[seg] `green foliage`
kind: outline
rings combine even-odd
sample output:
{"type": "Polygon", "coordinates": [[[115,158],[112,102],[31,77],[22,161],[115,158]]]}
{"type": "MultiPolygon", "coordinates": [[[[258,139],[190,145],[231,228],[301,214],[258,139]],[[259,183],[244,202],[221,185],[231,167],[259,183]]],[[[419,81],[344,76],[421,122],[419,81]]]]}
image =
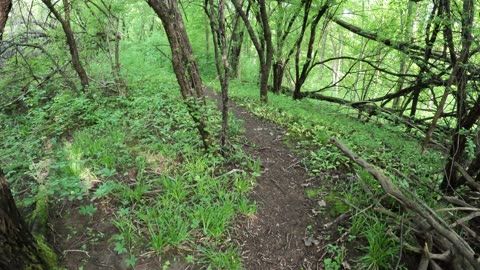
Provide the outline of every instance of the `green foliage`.
{"type": "Polygon", "coordinates": [[[335,217],[340,215],[350,210],[350,208],[342,199],[338,191],[334,189],[333,191],[329,193],[325,196],[325,200],[327,201],[327,205],[329,205],[329,212],[330,216],[335,217]]]}
{"type": "MultiPolygon", "coordinates": [[[[72,25],[81,50],[81,57],[91,78],[90,87],[85,93],[67,88],[68,80],[76,80],[65,49],[64,34],[61,27],[42,28],[46,37],[30,40],[16,49],[15,56],[2,63],[0,124],[0,163],[19,198],[21,207],[31,209],[30,220],[46,224],[49,202],[81,200],[80,214],[92,217],[98,208],[84,199],[111,200],[117,209],[113,222],[120,232],[114,239],[116,252],[129,255],[125,263],[132,267],[137,261],[136,253],[146,247],[159,255],[176,248],[198,249],[198,239],[210,243],[202,246],[198,261],[203,266],[218,269],[236,269],[241,267],[238,251],[225,243],[235,214],[254,215],[257,206],[247,198],[260,171],[259,162],[247,157],[237,142],[240,125],[231,117],[229,133],[233,151],[224,157],[217,154],[218,144],[208,153],[201,151],[201,142],[176,84],[169,57],[168,40],[152,10],[144,2],[114,0],[105,8],[111,15],[107,16],[92,2],[72,1],[72,14],[82,19],[72,25]],[[121,91],[112,72],[114,64],[112,43],[121,40],[121,77],[127,81],[128,91],[121,91]],[[113,15],[121,17],[123,22],[118,37],[112,24],[113,15]],[[232,164],[236,164],[243,169],[230,174],[232,164]],[[60,65],[63,74],[51,73],[60,65]]],[[[432,173],[441,170],[442,156],[432,150],[418,156],[419,143],[404,135],[404,129],[374,116],[368,124],[358,120],[356,111],[322,102],[309,100],[295,101],[284,95],[273,95],[269,97],[273,105],[258,104],[258,60],[245,32],[245,41],[241,57],[243,65],[239,81],[233,81],[231,92],[236,100],[255,114],[284,126],[289,132],[289,141],[304,157],[302,164],[324,184],[335,183],[337,187],[325,197],[332,217],[348,211],[360,211],[378,203],[377,196],[382,193],[381,187],[369,173],[356,167],[327,141],[330,136],[338,137],[363,158],[385,170],[398,186],[412,190],[430,205],[438,204],[437,196],[421,186],[440,181],[439,176],[432,173]],[[349,179],[335,179],[334,171],[350,173],[349,179]]],[[[313,62],[343,55],[354,55],[371,62],[389,72],[376,71],[361,61],[345,59],[338,61],[338,69],[326,63],[311,68],[318,76],[308,76],[302,91],[315,90],[331,83],[331,77],[352,72],[335,88],[327,89],[322,93],[355,101],[381,96],[403,84],[392,73],[416,74],[420,68],[409,55],[360,38],[352,38],[346,29],[325,21],[316,43],[313,62]],[[390,65],[401,61],[407,69],[390,65]],[[332,41],[335,46],[325,46],[332,41]]],[[[405,3],[398,1],[372,3],[334,2],[330,14],[378,35],[378,39],[388,39],[393,44],[422,40],[426,19],[431,8],[427,3],[405,3]]],[[[392,253],[387,247],[397,245],[381,237],[382,230],[388,230],[387,219],[367,209],[365,215],[352,216],[350,233],[363,237],[370,243],[359,263],[365,269],[388,268],[392,253]],[[387,249],[385,257],[377,255],[382,248],[387,249]]],[[[182,6],[186,27],[198,61],[208,86],[217,82],[211,43],[206,34],[208,27],[205,16],[193,4],[182,6]]],[[[297,40],[293,33],[280,43],[279,35],[290,21],[291,16],[301,1],[294,1],[281,7],[273,0],[268,6],[276,50],[274,60],[282,59],[297,40]]],[[[212,104],[195,116],[207,119],[207,130],[217,137],[220,129],[220,115],[212,104]]],[[[331,245],[328,252],[336,255],[324,260],[326,269],[339,269],[345,251],[331,245]]],[[[433,16],[433,22],[453,26],[453,45],[461,44],[459,22],[433,16]]],[[[430,116],[432,99],[430,91],[420,93],[420,116],[430,116]]],[[[466,155],[471,160],[478,150],[473,133],[461,130],[467,139],[466,155]]],[[[432,74],[441,69],[445,81],[449,71],[446,67],[424,73],[422,80],[435,78],[432,74]]],[[[300,44],[299,62],[305,61],[306,41],[300,44]]],[[[308,189],[306,195],[312,198],[318,197],[322,189],[308,189]]],[[[32,31],[25,25],[15,23],[15,31],[32,31]]],[[[445,111],[453,110],[454,98],[449,97],[445,111]]],[[[443,42],[434,42],[433,51],[442,51],[443,42]]],[[[432,87],[432,94],[443,93],[444,87],[432,87]]],[[[298,29],[302,22],[298,18],[293,22],[293,29],[298,29]]],[[[292,59],[286,71],[293,78],[292,59]]],[[[468,96],[476,96],[473,88],[468,86],[468,96]]],[[[386,119],[399,120],[378,110],[386,119]]],[[[292,80],[283,80],[286,87],[292,87],[292,80]]],[[[312,3],[311,9],[318,9],[322,3],[312,3]]],[[[306,19],[309,25],[315,11],[306,19]]],[[[453,11],[462,14],[456,6],[453,11]]]]}
{"type": "Polygon", "coordinates": [[[325,270],[338,270],[342,269],[342,264],[344,261],[346,252],[344,246],[340,247],[332,244],[329,244],[325,247],[330,255],[331,253],[331,257],[323,260],[325,270]]]}
{"type": "Polygon", "coordinates": [[[97,210],[97,208],[92,204],[88,205],[84,205],[80,206],[79,211],[80,214],[83,215],[91,217],[93,217],[94,214],[97,210]]]}
{"type": "Polygon", "coordinates": [[[208,265],[207,269],[237,270],[242,269],[241,259],[239,253],[237,249],[231,246],[225,247],[223,251],[218,251],[216,247],[208,245],[200,248],[201,254],[201,258],[200,256],[199,262],[208,265]]]}
{"type": "MultiPolygon", "coordinates": [[[[32,89],[24,99],[28,109],[16,115],[0,114],[1,164],[13,186],[13,190],[24,190],[20,204],[26,208],[34,209],[30,219],[44,223],[49,203],[65,200],[80,201],[78,214],[93,218],[98,209],[96,203],[90,203],[85,199],[106,200],[111,201],[115,210],[114,218],[110,221],[119,231],[112,239],[112,249],[119,254],[128,254],[124,262],[131,267],[137,262],[139,253],[147,249],[160,256],[173,249],[200,250],[199,238],[212,243],[195,262],[200,266],[228,269],[239,269],[241,264],[238,251],[233,247],[227,247],[228,235],[236,214],[253,215],[257,205],[248,198],[261,166],[244,153],[240,145],[235,145],[241,126],[231,117],[230,141],[234,149],[229,156],[221,156],[216,145],[211,152],[205,153],[193,122],[181,97],[174,75],[165,64],[168,60],[151,48],[166,40],[164,36],[156,34],[146,38],[146,44],[124,43],[123,68],[128,75],[129,87],[128,95],[111,95],[111,91],[104,89],[104,83],[112,80],[108,73],[101,71],[107,68],[104,56],[99,56],[90,63],[98,82],[93,80],[87,93],[78,93],[48,85],[40,89],[32,89]],[[242,169],[229,174],[230,164],[239,164],[242,169]]],[[[208,119],[209,131],[215,136],[220,132],[220,114],[212,104],[207,107],[202,116],[208,119]]]]}
{"type": "Polygon", "coordinates": [[[387,232],[388,231],[387,226],[380,221],[378,220],[369,223],[367,229],[363,234],[366,238],[369,244],[368,248],[366,248],[367,253],[360,257],[359,261],[360,269],[373,270],[387,269],[391,269],[393,265],[394,260],[399,253],[399,247],[394,242],[387,232]]]}
{"type": "Polygon", "coordinates": [[[138,260],[138,258],[133,254],[132,254],[127,258],[125,259],[125,263],[127,267],[131,267],[135,266],[135,265],[138,260]]]}

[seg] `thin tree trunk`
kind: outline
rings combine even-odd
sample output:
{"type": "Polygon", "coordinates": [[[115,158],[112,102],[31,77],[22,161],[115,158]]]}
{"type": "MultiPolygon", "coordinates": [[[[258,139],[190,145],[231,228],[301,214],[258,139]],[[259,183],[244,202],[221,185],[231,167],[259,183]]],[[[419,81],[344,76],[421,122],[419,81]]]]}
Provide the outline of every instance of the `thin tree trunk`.
{"type": "MultiPolygon", "coordinates": [[[[277,8],[281,7],[279,13],[280,19],[277,23],[276,36],[276,40],[275,59],[272,67],[273,69],[273,93],[279,93],[282,89],[282,85],[285,72],[289,62],[296,48],[296,43],[289,51],[285,56],[284,53],[284,48],[286,44],[287,37],[293,32],[292,27],[293,29],[294,24],[297,19],[300,12],[307,3],[307,1],[302,1],[298,7],[292,12],[288,12],[289,16],[290,16],[286,22],[285,17],[287,13],[282,6],[284,1],[277,0],[277,8]]],[[[309,3],[312,1],[308,1],[309,3]]]]}
{"type": "Polygon", "coordinates": [[[108,55],[112,71],[112,75],[115,81],[115,86],[117,87],[120,94],[126,94],[126,83],[123,78],[121,74],[120,53],[120,41],[122,38],[120,31],[120,19],[112,12],[111,7],[107,5],[104,1],[100,1],[102,4],[102,6],[92,1],[85,1],[86,6],[90,12],[98,21],[106,40],[107,47],[105,51],[108,55]],[[101,18],[95,13],[94,9],[91,8],[90,3],[97,8],[108,20],[108,24],[104,24],[101,18]],[[114,37],[113,40],[113,47],[112,44],[112,37],[111,39],[112,32],[114,37]]]}
{"type": "Polygon", "coordinates": [[[308,23],[308,18],[311,6],[313,1],[309,0],[311,1],[306,1],[304,8],[304,17],[301,30],[299,37],[296,42],[295,46],[296,50],[295,59],[295,86],[293,96],[294,99],[300,99],[304,96],[301,93],[301,89],[307,78],[315,63],[316,52],[314,52],[314,46],[316,35],[317,27],[320,20],[329,8],[330,3],[326,3],[322,6],[319,9],[310,25],[310,33],[307,48],[306,58],[301,68],[300,67],[300,63],[301,47],[307,27],[308,23]]]}
{"type": "Polygon", "coordinates": [[[210,33],[208,25],[209,25],[208,20],[208,19],[206,20],[205,35],[206,47],[206,52],[207,62],[209,62],[210,40],[210,33]]]}
{"type": "Polygon", "coordinates": [[[270,72],[273,55],[273,49],[272,38],[266,6],[265,0],[258,0],[260,7],[260,14],[263,31],[263,39],[266,43],[266,51],[265,60],[264,64],[261,69],[260,88],[260,97],[263,102],[268,102],[268,83],[270,72]]]}
{"type": "Polygon", "coordinates": [[[265,0],[258,0],[259,9],[259,13],[258,20],[262,27],[262,34],[261,38],[257,37],[247,15],[238,1],[239,0],[232,0],[232,4],[233,3],[237,12],[244,22],[250,37],[253,43],[258,55],[260,64],[260,97],[261,101],[265,103],[268,102],[268,83],[273,55],[273,48],[271,34],[265,0]],[[264,41],[266,46],[261,46],[264,41]]]}
{"type": "MultiPolygon", "coordinates": [[[[285,42],[286,37],[289,31],[288,26],[284,30],[285,8],[279,8],[278,15],[273,18],[276,19],[276,32],[275,30],[276,38],[275,37],[276,43],[275,55],[272,66],[273,80],[273,89],[272,89],[274,93],[280,93],[285,69],[287,62],[283,57],[283,46],[285,42]]],[[[282,1],[277,0],[277,8],[282,5],[282,1]]],[[[295,16],[293,20],[297,17],[295,16]]]]}
{"type": "MultiPolygon", "coordinates": [[[[457,171],[454,165],[456,163],[462,164],[464,160],[465,156],[466,136],[463,131],[469,131],[480,117],[480,96],[472,109],[468,112],[466,106],[466,92],[468,80],[468,72],[466,67],[469,65],[470,49],[473,39],[472,32],[472,28],[474,16],[474,4],[473,0],[464,0],[463,2],[462,37],[462,48],[459,56],[457,60],[453,44],[453,40],[450,36],[447,40],[453,65],[450,80],[451,85],[456,85],[456,107],[457,122],[450,149],[450,154],[449,161],[445,167],[445,175],[440,187],[444,191],[451,193],[462,184],[459,177],[457,175],[457,171]]],[[[450,17],[450,12],[449,1],[441,1],[447,17],[450,17]]],[[[452,33],[451,25],[447,24],[444,31],[448,37],[452,33]]]]}
{"type": "MultiPolygon", "coordinates": [[[[415,11],[415,5],[416,5],[414,1],[409,1],[408,4],[406,17],[402,15],[402,18],[405,18],[405,21],[402,23],[401,28],[403,40],[401,40],[405,42],[409,42],[413,35],[413,23],[415,11]]],[[[404,54],[400,53],[400,58],[399,73],[404,74],[407,72],[408,68],[407,58],[404,54]]],[[[398,77],[396,88],[397,92],[403,89],[404,81],[405,81],[404,77],[398,77]]],[[[398,109],[400,102],[400,97],[398,97],[393,100],[393,108],[398,109]]]]}
{"type": "Polygon", "coordinates": [[[222,109],[222,128],[221,145],[225,150],[228,137],[227,130],[228,132],[228,105],[229,99],[228,95],[229,73],[229,68],[227,50],[225,18],[225,0],[218,0],[217,10],[213,0],[209,0],[204,7],[205,11],[210,22],[210,25],[214,47],[216,66],[221,85],[222,109]]]}
{"type": "Polygon", "coordinates": [[[275,93],[279,93],[281,90],[283,79],[285,71],[286,64],[283,59],[279,58],[278,60],[273,63],[273,92],[275,93]]]}
{"type": "Polygon", "coordinates": [[[229,65],[230,69],[230,78],[238,78],[239,74],[240,62],[240,56],[242,48],[243,43],[244,31],[243,25],[241,23],[241,19],[237,13],[234,20],[234,25],[231,36],[230,43],[230,48],[228,56],[229,65]]]}
{"type": "Polygon", "coordinates": [[[205,100],[203,86],[197,63],[194,57],[181,14],[176,0],[148,0],[148,3],[160,18],[169,41],[172,55],[171,59],[178,83],[180,87],[181,93],[188,107],[189,112],[197,127],[205,149],[209,148],[211,144],[210,134],[207,129],[206,118],[203,112],[205,105],[205,100]]]}
{"type": "MultiPolygon", "coordinates": [[[[339,94],[339,85],[338,83],[341,77],[341,71],[342,59],[340,58],[337,61],[337,63],[334,70],[334,75],[335,91],[337,98],[339,94]]],[[[338,55],[339,57],[343,56],[343,43],[344,37],[342,33],[343,32],[339,32],[339,44],[338,55]]]]}
{"type": "Polygon", "coordinates": [[[41,0],[47,7],[50,11],[61,24],[65,34],[67,43],[71,56],[72,60],[72,64],[76,72],[80,79],[83,91],[87,89],[89,81],[87,74],[80,61],[79,53],[77,44],[75,40],[73,32],[71,28],[70,21],[70,6],[67,0],[63,0],[64,8],[64,18],[58,11],[50,0],[41,0]]]}

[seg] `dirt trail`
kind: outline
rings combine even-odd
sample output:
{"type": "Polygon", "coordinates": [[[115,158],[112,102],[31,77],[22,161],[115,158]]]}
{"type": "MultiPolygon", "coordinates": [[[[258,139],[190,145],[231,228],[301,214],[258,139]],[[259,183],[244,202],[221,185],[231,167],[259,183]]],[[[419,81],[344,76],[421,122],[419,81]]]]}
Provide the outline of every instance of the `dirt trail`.
{"type": "MultiPolygon", "coordinates": [[[[311,177],[301,165],[300,159],[285,143],[286,131],[273,123],[264,121],[250,114],[244,108],[231,104],[230,108],[235,117],[244,121],[245,137],[252,143],[245,146],[245,150],[260,160],[262,168],[261,175],[251,196],[257,203],[258,210],[255,216],[244,220],[238,224],[235,239],[242,247],[242,253],[245,269],[251,270],[262,269],[324,269],[322,259],[325,255],[324,247],[329,236],[337,233],[335,228],[326,229],[323,225],[331,222],[331,218],[323,210],[321,214],[314,215],[312,210],[318,206],[318,201],[309,199],[305,195],[305,186],[314,187],[319,183],[317,178],[311,177]]],[[[208,93],[209,98],[213,98],[212,93],[208,93]]]]}
{"type": "Polygon", "coordinates": [[[316,202],[309,199],[305,196],[305,191],[303,186],[312,185],[312,179],[300,165],[299,158],[284,144],[285,131],[273,124],[262,121],[250,115],[243,108],[233,107],[232,110],[236,117],[244,120],[245,135],[256,147],[247,146],[247,151],[260,159],[263,169],[257,185],[251,197],[258,203],[258,211],[255,218],[246,221],[239,226],[240,238],[243,242],[243,254],[246,269],[320,269],[319,260],[320,253],[318,249],[322,242],[317,229],[324,223],[329,222],[319,217],[312,216],[312,210],[316,202]],[[311,236],[320,243],[306,247],[304,240],[311,236]]]}

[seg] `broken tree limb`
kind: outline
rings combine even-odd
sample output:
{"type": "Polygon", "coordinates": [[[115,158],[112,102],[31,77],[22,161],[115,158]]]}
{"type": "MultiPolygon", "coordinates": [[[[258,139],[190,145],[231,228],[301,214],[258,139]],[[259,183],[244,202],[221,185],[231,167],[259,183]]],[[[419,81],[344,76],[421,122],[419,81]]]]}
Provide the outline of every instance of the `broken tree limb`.
{"type": "Polygon", "coordinates": [[[434,216],[430,212],[425,210],[422,205],[420,205],[403,194],[397,186],[380,170],[357,155],[353,152],[336,138],[330,138],[330,142],[346,155],[347,157],[367,171],[379,182],[383,190],[390,196],[395,199],[407,210],[416,215],[430,225],[433,231],[437,232],[440,238],[444,238],[449,242],[454,250],[450,250],[457,261],[461,263],[463,268],[461,269],[480,269],[480,262],[476,260],[476,255],[471,246],[451,228],[444,225],[444,220],[438,220],[438,216],[434,216]]]}

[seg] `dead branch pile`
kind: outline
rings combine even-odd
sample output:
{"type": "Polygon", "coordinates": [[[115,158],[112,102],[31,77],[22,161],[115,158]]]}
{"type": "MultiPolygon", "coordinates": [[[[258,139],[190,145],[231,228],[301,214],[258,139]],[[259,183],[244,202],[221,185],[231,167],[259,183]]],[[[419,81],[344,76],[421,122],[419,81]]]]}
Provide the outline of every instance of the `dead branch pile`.
{"type": "Polygon", "coordinates": [[[417,234],[422,234],[421,238],[423,242],[416,246],[405,243],[404,245],[411,250],[421,254],[422,258],[418,268],[419,270],[428,269],[429,265],[431,269],[479,270],[480,266],[479,256],[472,247],[455,229],[459,225],[468,223],[468,221],[480,215],[480,209],[471,207],[471,214],[459,219],[452,224],[448,224],[432,209],[424,202],[413,193],[405,189],[402,191],[380,170],[360,157],[349,149],[336,138],[331,138],[330,142],[340,150],[351,160],[370,173],[381,186],[385,193],[399,202],[403,209],[409,213],[417,234]]]}

